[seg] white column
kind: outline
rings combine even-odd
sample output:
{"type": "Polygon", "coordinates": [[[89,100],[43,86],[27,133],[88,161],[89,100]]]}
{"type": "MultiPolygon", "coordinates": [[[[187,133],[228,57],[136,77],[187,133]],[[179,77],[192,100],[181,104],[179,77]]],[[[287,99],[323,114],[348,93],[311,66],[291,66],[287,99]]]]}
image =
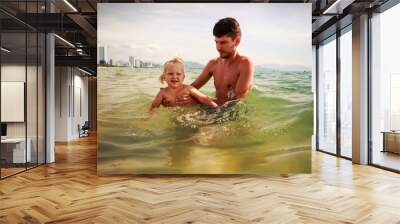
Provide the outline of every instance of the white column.
{"type": "MultiPolygon", "coordinates": [[[[46,163],[50,163],[55,162],[55,146],[54,142],[55,128],[55,45],[54,34],[50,33],[46,35],[46,163]]],[[[46,1],[47,12],[54,12],[54,7],[51,1],[46,1]]]]}
{"type": "Polygon", "coordinates": [[[47,87],[46,92],[46,104],[47,102],[46,111],[46,146],[47,144],[46,153],[46,163],[51,163],[55,161],[55,147],[54,143],[55,127],[55,51],[54,34],[47,34],[46,39],[47,50],[46,53],[46,60],[47,64],[46,71],[46,83],[47,87]]]}
{"type": "Polygon", "coordinates": [[[367,164],[368,160],[368,38],[368,15],[365,14],[353,19],[352,30],[352,71],[353,75],[352,82],[352,94],[353,96],[352,103],[352,162],[359,164],[367,164]]]}

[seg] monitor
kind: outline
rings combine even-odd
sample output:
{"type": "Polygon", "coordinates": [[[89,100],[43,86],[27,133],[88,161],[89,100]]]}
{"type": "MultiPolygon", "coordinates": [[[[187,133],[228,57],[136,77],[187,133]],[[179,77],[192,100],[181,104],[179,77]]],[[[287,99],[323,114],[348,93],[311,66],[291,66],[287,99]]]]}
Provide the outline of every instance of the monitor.
{"type": "Polygon", "coordinates": [[[1,123],[1,136],[7,136],[7,124],[5,123],[1,123]]]}

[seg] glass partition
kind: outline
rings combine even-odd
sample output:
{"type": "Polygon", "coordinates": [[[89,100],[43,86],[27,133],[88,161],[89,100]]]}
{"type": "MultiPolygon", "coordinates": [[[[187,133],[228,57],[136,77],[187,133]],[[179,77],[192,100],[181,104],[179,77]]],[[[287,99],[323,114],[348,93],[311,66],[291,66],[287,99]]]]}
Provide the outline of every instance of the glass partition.
{"type": "Polygon", "coordinates": [[[37,161],[39,165],[45,163],[46,154],[45,149],[46,145],[45,144],[45,103],[46,95],[45,97],[46,92],[45,90],[46,86],[45,81],[46,81],[45,76],[46,55],[45,48],[46,43],[45,34],[41,33],[38,33],[38,63],[37,68],[38,72],[37,73],[37,103],[38,101],[37,110],[37,129],[38,127],[37,142],[37,161]]]}
{"type": "Polygon", "coordinates": [[[340,120],[341,124],[340,127],[340,144],[341,142],[340,151],[341,155],[348,158],[352,158],[352,38],[351,25],[347,30],[342,33],[340,37],[340,120]]]}
{"type": "MultiPolygon", "coordinates": [[[[45,61],[46,57],[45,48],[46,41],[43,33],[13,17],[12,14],[6,14],[0,11],[0,44],[1,48],[0,67],[0,88],[1,96],[0,100],[1,122],[0,167],[0,179],[29,169],[45,162],[45,61]]],[[[31,13],[43,13],[43,9],[44,1],[1,1],[0,7],[12,10],[20,15],[26,12],[31,13]]]]}
{"type": "Polygon", "coordinates": [[[319,91],[318,96],[318,149],[327,152],[336,154],[336,84],[336,37],[334,36],[324,43],[320,44],[318,50],[318,87],[319,91]]]}
{"type": "Polygon", "coordinates": [[[400,18],[400,3],[380,14],[376,14],[371,18],[372,50],[371,97],[371,133],[372,147],[371,160],[372,164],[395,170],[400,171],[400,91],[400,65],[398,57],[400,50],[400,42],[399,44],[400,34],[397,29],[400,18]]]}
{"type": "Polygon", "coordinates": [[[26,161],[30,162],[31,151],[27,150],[27,144],[26,135],[27,131],[26,120],[26,80],[27,69],[26,62],[27,58],[26,45],[26,32],[4,33],[1,34],[1,45],[2,49],[1,64],[1,120],[2,128],[1,151],[2,166],[1,175],[4,177],[26,170],[26,161]]]}
{"type": "Polygon", "coordinates": [[[37,105],[38,105],[37,99],[38,95],[37,81],[38,77],[38,67],[37,65],[38,61],[37,50],[37,46],[38,36],[36,32],[27,32],[27,53],[28,51],[27,60],[27,96],[26,100],[27,108],[26,106],[27,116],[27,141],[28,143],[27,150],[30,151],[29,158],[27,165],[28,168],[33,167],[37,165],[37,161],[38,153],[37,154],[38,146],[37,136],[38,128],[38,109],[37,105]]]}

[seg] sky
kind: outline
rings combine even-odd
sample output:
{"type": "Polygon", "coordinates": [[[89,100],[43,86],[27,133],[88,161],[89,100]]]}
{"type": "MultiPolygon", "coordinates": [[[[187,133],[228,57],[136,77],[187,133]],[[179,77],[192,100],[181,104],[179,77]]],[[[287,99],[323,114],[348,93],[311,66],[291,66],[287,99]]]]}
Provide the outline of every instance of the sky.
{"type": "Polygon", "coordinates": [[[293,3],[288,4],[264,3],[198,3],[98,3],[98,46],[108,46],[108,59],[128,61],[129,56],[133,56],[142,60],[161,64],[169,59],[177,56],[186,61],[193,61],[205,65],[210,59],[218,57],[212,32],[213,27],[218,20],[227,17],[233,17],[239,22],[242,32],[242,39],[237,52],[252,59],[256,65],[268,64],[295,65],[311,67],[311,4],[293,3]]]}

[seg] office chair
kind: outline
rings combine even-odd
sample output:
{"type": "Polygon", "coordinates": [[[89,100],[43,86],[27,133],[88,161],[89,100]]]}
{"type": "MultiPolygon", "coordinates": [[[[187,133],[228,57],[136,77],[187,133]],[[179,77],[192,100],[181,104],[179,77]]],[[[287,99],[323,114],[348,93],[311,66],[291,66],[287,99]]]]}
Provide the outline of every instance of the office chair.
{"type": "Polygon", "coordinates": [[[81,137],[85,137],[89,136],[89,130],[90,128],[89,121],[85,121],[84,125],[81,128],[79,124],[78,123],[79,138],[81,137]]]}

